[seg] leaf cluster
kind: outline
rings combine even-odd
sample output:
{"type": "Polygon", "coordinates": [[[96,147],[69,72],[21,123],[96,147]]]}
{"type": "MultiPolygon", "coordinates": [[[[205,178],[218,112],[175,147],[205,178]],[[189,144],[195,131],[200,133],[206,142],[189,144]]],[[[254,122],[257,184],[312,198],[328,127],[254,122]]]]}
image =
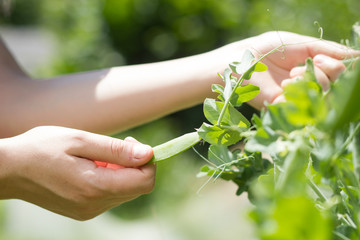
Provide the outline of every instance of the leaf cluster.
{"type": "Polygon", "coordinates": [[[251,51],[247,50],[244,54],[241,62],[234,62],[229,65],[229,68],[225,69],[223,75],[218,75],[224,80],[224,85],[214,84],[212,87],[213,92],[218,93],[218,99],[205,99],[203,107],[204,114],[209,123],[203,123],[197,132],[201,138],[210,144],[207,158],[204,157],[209,164],[202,167],[199,176],[207,175],[215,178],[219,177],[226,180],[231,180],[239,186],[237,193],[238,195],[249,189],[250,180],[255,178],[266,171],[271,163],[267,160],[262,158],[260,153],[254,153],[244,152],[237,150],[230,150],[229,146],[236,144],[242,140],[250,130],[252,124],[236,108],[257,96],[260,91],[259,87],[251,84],[243,85],[244,80],[249,80],[254,72],[261,72],[267,70],[267,66],[256,60],[251,51]],[[235,75],[241,76],[238,79],[235,75]]]}
{"type": "Polygon", "coordinates": [[[208,164],[201,168],[199,176],[205,175],[232,181],[239,186],[237,194],[248,192],[249,199],[256,206],[251,215],[257,226],[257,233],[261,239],[358,239],[360,235],[360,113],[358,109],[360,103],[360,64],[354,64],[325,92],[317,81],[312,60],[306,60],[306,70],[303,79],[287,86],[284,90],[286,101],[278,104],[268,105],[266,112],[262,112],[260,116],[254,115],[251,123],[235,108],[259,94],[259,88],[252,85],[243,85],[244,80],[250,79],[252,73],[267,70],[266,66],[255,59],[251,52],[247,50],[241,62],[232,63],[220,76],[224,81],[224,87],[216,84],[212,88],[218,95],[218,99],[206,99],[204,103],[204,113],[209,123],[204,123],[198,130],[199,136],[210,144],[206,160],[208,164]],[[245,145],[243,150],[234,149],[233,145],[242,141],[245,145]],[[241,76],[236,79],[235,74],[241,76]],[[264,156],[271,156],[266,160],[264,156]]]}

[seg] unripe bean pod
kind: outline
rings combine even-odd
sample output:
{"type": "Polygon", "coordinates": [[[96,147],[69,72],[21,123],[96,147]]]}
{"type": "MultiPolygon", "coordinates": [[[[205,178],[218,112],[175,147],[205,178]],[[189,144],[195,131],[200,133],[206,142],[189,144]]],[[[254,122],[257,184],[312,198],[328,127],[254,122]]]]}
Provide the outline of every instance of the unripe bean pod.
{"type": "Polygon", "coordinates": [[[172,157],[188,149],[193,146],[201,140],[197,132],[191,132],[193,133],[188,133],[176,138],[164,143],[154,147],[153,150],[154,154],[152,159],[148,162],[151,163],[162,161],[172,157]]]}

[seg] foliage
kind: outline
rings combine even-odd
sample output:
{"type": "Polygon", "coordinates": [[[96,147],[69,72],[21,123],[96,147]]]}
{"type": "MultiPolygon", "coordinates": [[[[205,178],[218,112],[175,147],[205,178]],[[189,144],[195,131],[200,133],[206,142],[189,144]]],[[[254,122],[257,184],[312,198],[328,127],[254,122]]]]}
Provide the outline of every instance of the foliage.
{"type": "MultiPolygon", "coordinates": [[[[284,87],[285,102],[267,106],[267,111],[253,117],[254,130],[250,125],[234,107],[243,99],[250,100],[259,90],[252,86],[254,93],[249,95],[245,89],[250,87],[241,85],[244,79],[248,79],[253,72],[266,70],[265,66],[259,62],[265,55],[256,61],[251,52],[247,52],[240,63],[230,64],[232,70],[226,69],[222,77],[226,87],[213,86],[213,90],[219,93],[219,101],[208,99],[204,101],[204,114],[212,125],[204,123],[197,132],[201,138],[211,144],[208,151],[207,165],[201,168],[200,177],[205,175],[232,181],[239,186],[237,194],[248,192],[249,199],[257,207],[250,213],[257,226],[257,233],[261,239],[358,239],[360,235],[360,167],[360,112],[358,108],[360,101],[358,94],[360,90],[360,64],[353,65],[324,93],[314,74],[314,67],[311,59],[306,60],[306,71],[303,79],[284,87]],[[233,150],[228,147],[243,139],[245,143],[244,150],[233,150]],[[232,76],[232,71],[242,76],[238,79],[232,76]],[[264,154],[269,155],[269,159],[263,158],[264,154]]],[[[359,33],[355,24],[355,39],[358,39],[359,33]]]]}

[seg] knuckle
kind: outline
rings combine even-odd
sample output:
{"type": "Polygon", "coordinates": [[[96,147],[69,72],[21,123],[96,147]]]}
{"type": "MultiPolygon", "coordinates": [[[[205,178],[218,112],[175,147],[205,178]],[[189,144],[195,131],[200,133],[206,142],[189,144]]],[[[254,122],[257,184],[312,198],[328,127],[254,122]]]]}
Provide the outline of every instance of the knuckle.
{"type": "Polygon", "coordinates": [[[75,131],[77,132],[69,132],[68,135],[67,135],[73,144],[77,144],[81,146],[85,145],[86,144],[87,134],[86,136],[85,132],[79,131],[75,131]]]}
{"type": "Polygon", "coordinates": [[[67,133],[63,132],[62,136],[62,139],[65,144],[63,146],[66,153],[73,154],[71,153],[76,152],[79,150],[86,148],[87,144],[87,134],[86,136],[85,132],[79,131],[68,131],[67,133]]]}
{"type": "Polygon", "coordinates": [[[126,149],[126,145],[125,144],[122,140],[114,138],[116,139],[110,139],[110,150],[113,156],[115,156],[117,158],[121,158],[126,149]]]}

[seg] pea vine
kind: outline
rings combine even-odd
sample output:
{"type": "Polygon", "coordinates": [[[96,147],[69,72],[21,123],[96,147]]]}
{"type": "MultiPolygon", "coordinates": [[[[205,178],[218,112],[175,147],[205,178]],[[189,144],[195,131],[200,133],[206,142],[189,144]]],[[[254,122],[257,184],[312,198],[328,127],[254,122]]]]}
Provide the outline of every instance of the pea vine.
{"type": "MultiPolygon", "coordinates": [[[[287,45],[283,44],[257,59],[249,50],[245,51],[241,61],[231,63],[224,73],[218,75],[224,80],[224,86],[216,84],[212,85],[212,91],[218,94],[218,99],[205,99],[203,111],[208,123],[203,123],[196,133],[187,134],[177,139],[154,148],[154,162],[172,156],[171,152],[178,153],[202,140],[209,143],[208,153],[206,157],[199,155],[208,163],[200,169],[199,176],[208,176],[234,182],[238,186],[237,195],[247,192],[249,200],[256,206],[250,214],[256,225],[259,239],[273,240],[286,239],[340,239],[344,240],[360,238],[360,99],[360,64],[355,64],[356,59],[345,60],[350,66],[325,93],[316,79],[312,59],[306,59],[306,70],[303,79],[284,87],[285,102],[268,105],[267,110],[253,116],[250,123],[236,108],[257,96],[260,91],[259,87],[249,84],[243,85],[244,81],[249,80],[254,72],[267,71],[267,66],[260,61],[287,45]],[[239,148],[234,147],[240,142],[244,146],[239,148]],[[181,150],[177,147],[181,142],[181,150]]],[[[354,32],[353,47],[360,47],[360,28],[357,23],[353,28],[354,32]]]]}

